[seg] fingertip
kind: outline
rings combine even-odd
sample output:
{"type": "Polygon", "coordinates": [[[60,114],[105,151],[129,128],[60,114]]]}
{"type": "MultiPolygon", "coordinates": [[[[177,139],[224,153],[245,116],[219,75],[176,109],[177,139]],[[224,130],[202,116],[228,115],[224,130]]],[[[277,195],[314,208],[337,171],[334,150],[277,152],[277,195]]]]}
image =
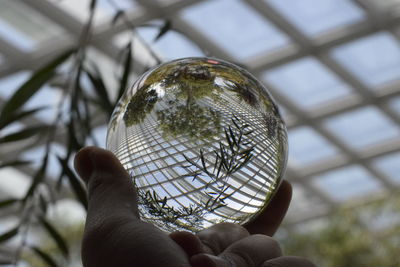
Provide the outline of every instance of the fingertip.
{"type": "Polygon", "coordinates": [[[90,147],[85,147],[79,150],[75,156],[74,161],[74,167],[77,172],[81,178],[85,183],[88,183],[88,181],[93,172],[94,168],[94,164],[93,162],[92,155],[93,151],[95,151],[96,147],[88,146],[90,147]]]}
{"type": "Polygon", "coordinates": [[[199,238],[195,235],[189,232],[183,231],[178,231],[170,234],[169,235],[171,239],[175,241],[186,253],[189,257],[200,253],[204,253],[203,246],[199,238]]]}

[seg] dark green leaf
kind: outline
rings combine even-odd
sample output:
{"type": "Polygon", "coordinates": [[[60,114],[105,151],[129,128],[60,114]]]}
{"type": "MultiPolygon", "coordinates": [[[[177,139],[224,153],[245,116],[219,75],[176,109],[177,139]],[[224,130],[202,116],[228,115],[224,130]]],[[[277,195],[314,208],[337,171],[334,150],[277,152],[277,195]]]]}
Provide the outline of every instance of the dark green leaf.
{"type": "Polygon", "coordinates": [[[93,12],[94,12],[95,6],[96,8],[97,0],[91,0],[90,7],[90,11],[93,12]]]}
{"type": "Polygon", "coordinates": [[[160,30],[156,37],[155,36],[154,42],[155,42],[161,38],[163,36],[170,30],[172,25],[171,21],[167,20],[166,20],[163,25],[160,29],[160,30]]]}
{"type": "Polygon", "coordinates": [[[38,185],[44,180],[47,167],[48,159],[48,155],[47,153],[42,161],[42,164],[34,176],[31,184],[23,200],[25,202],[30,198],[35,191],[38,185]]]}
{"type": "Polygon", "coordinates": [[[63,168],[64,173],[68,178],[72,188],[77,198],[84,207],[86,210],[88,205],[87,200],[87,196],[86,191],[82,183],[80,180],[69,167],[67,161],[59,157],[58,158],[58,159],[63,168]]]}
{"type": "Polygon", "coordinates": [[[38,107],[40,108],[29,109],[31,110],[17,112],[9,114],[9,116],[3,117],[0,118],[1,119],[0,124],[0,129],[1,129],[13,122],[20,120],[44,109],[48,107],[38,107]]]}
{"type": "Polygon", "coordinates": [[[238,146],[237,143],[236,138],[234,132],[233,132],[231,127],[229,125],[229,130],[233,143],[237,146],[238,146]]]}
{"type": "Polygon", "coordinates": [[[14,142],[17,141],[21,140],[26,139],[42,132],[46,130],[48,130],[48,126],[34,126],[32,127],[26,128],[18,132],[7,135],[1,138],[0,139],[0,143],[14,142]]]}
{"type": "Polygon", "coordinates": [[[24,165],[30,164],[33,162],[24,160],[17,160],[19,159],[15,160],[3,162],[0,163],[0,168],[7,167],[14,167],[24,165]]]}
{"type": "Polygon", "coordinates": [[[117,100],[118,101],[120,97],[121,97],[127,86],[127,84],[132,65],[132,53],[131,42],[129,42],[125,49],[126,49],[126,56],[124,62],[124,67],[122,77],[121,75],[119,90],[117,100]]]}
{"type": "Polygon", "coordinates": [[[13,228],[10,230],[6,232],[1,234],[0,237],[0,243],[2,243],[8,240],[17,235],[19,231],[19,227],[18,226],[14,228],[13,228]]]}
{"type": "Polygon", "coordinates": [[[44,219],[46,218],[40,218],[40,221],[43,226],[55,242],[65,258],[67,258],[69,253],[68,247],[66,242],[64,239],[59,233],[49,222],[44,219]]]}
{"type": "Polygon", "coordinates": [[[118,20],[124,13],[124,11],[122,10],[118,10],[113,17],[112,20],[111,24],[114,25],[115,25],[118,20]]]}
{"type": "Polygon", "coordinates": [[[57,267],[57,265],[55,261],[50,255],[43,251],[39,248],[35,246],[31,246],[32,251],[44,261],[48,266],[53,267],[57,267]]]}
{"type": "Polygon", "coordinates": [[[19,202],[19,199],[11,198],[9,199],[8,199],[0,201],[0,208],[4,208],[9,206],[15,203],[19,202]]]}
{"type": "Polygon", "coordinates": [[[45,66],[34,73],[29,80],[24,83],[11,97],[4,106],[1,112],[0,121],[8,120],[8,116],[14,112],[27,102],[42,86],[54,76],[55,70],[61,63],[65,62],[74,51],[75,50],[68,50],[55,59],[45,66]]]}
{"type": "Polygon", "coordinates": [[[88,76],[93,86],[94,90],[95,90],[100,101],[99,102],[105,111],[106,111],[110,116],[113,111],[113,106],[109,98],[107,90],[99,71],[95,71],[95,73],[92,73],[86,70],[85,71],[85,72],[88,76]]]}

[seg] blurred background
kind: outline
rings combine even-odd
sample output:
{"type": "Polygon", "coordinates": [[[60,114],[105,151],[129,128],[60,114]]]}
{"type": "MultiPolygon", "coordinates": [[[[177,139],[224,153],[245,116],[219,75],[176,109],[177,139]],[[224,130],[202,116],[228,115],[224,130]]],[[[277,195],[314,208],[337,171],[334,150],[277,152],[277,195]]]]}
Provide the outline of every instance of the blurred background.
{"type": "Polygon", "coordinates": [[[104,147],[108,119],[119,96],[143,72],[161,62],[188,56],[212,56],[244,66],[264,83],[279,105],[288,129],[289,141],[289,159],[285,178],[295,187],[292,204],[281,228],[276,237],[282,244],[285,252],[308,257],[321,266],[399,266],[400,226],[400,0],[104,0],[0,0],[0,265],[11,266],[80,266],[79,246],[85,215],[86,202],[84,188],[74,172],[71,163],[79,147],[92,144],[104,147]]]}

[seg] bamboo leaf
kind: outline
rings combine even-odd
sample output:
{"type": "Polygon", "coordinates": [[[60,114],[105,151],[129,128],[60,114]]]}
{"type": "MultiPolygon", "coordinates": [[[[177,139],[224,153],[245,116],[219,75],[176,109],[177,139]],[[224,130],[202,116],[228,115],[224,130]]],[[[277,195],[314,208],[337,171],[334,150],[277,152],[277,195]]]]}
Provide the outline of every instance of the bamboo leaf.
{"type": "Polygon", "coordinates": [[[120,82],[119,90],[117,100],[118,101],[120,97],[121,97],[127,86],[127,84],[132,65],[132,49],[131,42],[129,42],[125,49],[126,49],[126,56],[124,62],[124,67],[123,72],[121,77],[120,82]]]}
{"type": "Polygon", "coordinates": [[[64,239],[54,227],[47,221],[43,217],[39,219],[41,223],[46,230],[47,232],[50,236],[55,242],[65,258],[67,258],[69,254],[69,250],[66,242],[64,239]]]}
{"type": "Polygon", "coordinates": [[[0,124],[0,129],[1,129],[13,122],[17,121],[34,114],[47,108],[48,107],[38,107],[40,108],[36,108],[24,111],[11,113],[9,116],[3,117],[0,118],[1,119],[0,124]]]}
{"type": "Polygon", "coordinates": [[[14,160],[3,162],[0,163],[0,168],[9,167],[14,167],[24,165],[30,164],[33,162],[25,160],[20,160],[16,159],[18,160],[14,160]]]}
{"type": "Polygon", "coordinates": [[[72,188],[77,198],[84,207],[86,210],[88,205],[87,200],[87,196],[86,191],[84,187],[80,181],[69,167],[67,161],[68,160],[65,160],[60,157],[58,157],[58,159],[63,168],[63,172],[68,178],[72,188]]]}
{"type": "Polygon", "coordinates": [[[39,248],[35,246],[31,246],[32,251],[44,261],[48,266],[52,267],[56,267],[58,266],[55,261],[50,255],[43,251],[39,248]]]}
{"type": "Polygon", "coordinates": [[[97,0],[91,0],[90,5],[90,11],[93,12],[94,12],[95,7],[96,9],[97,0]]]}
{"type": "Polygon", "coordinates": [[[34,176],[31,184],[23,200],[23,202],[26,202],[29,198],[35,192],[36,188],[44,179],[48,161],[48,154],[46,154],[42,162],[42,164],[34,176]]]}
{"type": "Polygon", "coordinates": [[[122,10],[118,10],[113,17],[111,23],[112,26],[114,26],[119,19],[124,13],[124,11],[122,10]]]}
{"type": "Polygon", "coordinates": [[[164,26],[160,27],[160,30],[156,37],[155,36],[154,42],[155,42],[161,38],[163,36],[170,30],[172,25],[171,21],[167,20],[166,20],[163,25],[164,26]]]}
{"type": "Polygon", "coordinates": [[[62,63],[66,61],[75,50],[68,50],[55,59],[45,66],[34,73],[29,80],[24,83],[11,97],[4,106],[1,112],[0,117],[0,121],[8,120],[8,116],[14,112],[22,106],[36,93],[41,89],[43,85],[53,77],[55,73],[55,69],[62,63]]]}
{"type": "Polygon", "coordinates": [[[19,199],[13,198],[9,198],[11,199],[7,199],[0,201],[0,209],[3,208],[13,205],[15,203],[19,202],[19,199]]]}
{"type": "Polygon", "coordinates": [[[233,142],[231,140],[231,138],[230,138],[228,133],[226,129],[224,129],[225,135],[229,145],[230,149],[233,150],[233,142]]]}
{"type": "Polygon", "coordinates": [[[19,231],[19,227],[17,226],[6,232],[1,234],[0,237],[0,243],[2,243],[8,240],[17,235],[19,231]]]}
{"type": "Polygon", "coordinates": [[[100,101],[99,102],[105,111],[106,111],[110,116],[113,111],[113,106],[110,100],[107,89],[101,76],[99,71],[94,71],[97,73],[92,73],[87,70],[84,70],[92,84],[95,91],[100,101]]]}
{"type": "Polygon", "coordinates": [[[11,142],[19,141],[31,137],[48,129],[48,126],[35,126],[27,128],[26,128],[18,132],[13,133],[0,138],[0,143],[4,143],[11,142]]]}
{"type": "Polygon", "coordinates": [[[229,131],[233,142],[236,146],[238,146],[237,143],[235,135],[231,127],[229,125],[228,129],[229,127],[229,131]]]}

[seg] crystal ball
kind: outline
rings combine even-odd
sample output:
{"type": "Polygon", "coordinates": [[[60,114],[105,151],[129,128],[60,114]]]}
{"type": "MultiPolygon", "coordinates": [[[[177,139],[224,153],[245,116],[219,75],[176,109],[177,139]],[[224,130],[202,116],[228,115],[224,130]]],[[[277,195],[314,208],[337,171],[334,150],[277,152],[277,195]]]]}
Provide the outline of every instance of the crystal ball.
{"type": "Polygon", "coordinates": [[[108,127],[107,146],[118,158],[131,176],[133,186],[137,189],[139,212],[142,220],[152,223],[162,230],[169,232],[181,230],[195,232],[221,222],[244,224],[252,220],[265,208],[280,185],[287,159],[287,138],[286,127],[272,98],[264,86],[253,76],[241,67],[214,58],[184,58],[162,64],[146,72],[129,88],[124,92],[115,109],[108,127]]]}

